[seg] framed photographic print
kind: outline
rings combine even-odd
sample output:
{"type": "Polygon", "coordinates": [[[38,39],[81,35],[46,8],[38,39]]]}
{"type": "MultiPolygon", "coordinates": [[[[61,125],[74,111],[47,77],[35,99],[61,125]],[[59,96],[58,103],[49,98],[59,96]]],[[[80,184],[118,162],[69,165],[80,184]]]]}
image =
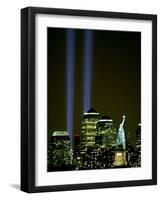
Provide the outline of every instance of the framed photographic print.
{"type": "Polygon", "coordinates": [[[117,187],[147,185],[157,185],[157,16],[148,14],[138,14],[62,9],[29,7],[21,10],[21,190],[28,192],[39,192],[117,187]]]}

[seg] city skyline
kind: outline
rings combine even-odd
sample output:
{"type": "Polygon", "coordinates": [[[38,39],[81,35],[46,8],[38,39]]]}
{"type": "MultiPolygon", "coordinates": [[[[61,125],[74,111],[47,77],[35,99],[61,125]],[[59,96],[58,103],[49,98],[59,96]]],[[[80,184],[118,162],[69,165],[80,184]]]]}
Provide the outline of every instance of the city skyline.
{"type": "Polygon", "coordinates": [[[98,30],[69,29],[57,28],[48,28],[48,132],[67,129],[67,124],[70,123],[71,130],[70,133],[79,134],[81,130],[79,122],[84,112],[84,101],[85,97],[90,98],[90,106],[100,111],[103,115],[109,115],[115,122],[118,127],[121,117],[124,113],[128,119],[125,125],[126,130],[132,134],[131,142],[135,141],[135,129],[138,123],[140,123],[140,106],[141,102],[140,95],[141,85],[140,78],[141,74],[140,69],[141,58],[140,51],[140,46],[141,34],[137,32],[104,31],[98,30]],[[67,74],[68,63],[72,64],[72,73],[67,74]],[[89,69],[87,78],[84,73],[84,72],[87,67],[89,69]],[[72,80],[67,84],[67,79],[72,80]],[[71,84],[69,89],[66,87],[71,84]],[[75,59],[72,61],[70,57],[75,59]],[[87,87],[83,86],[85,85],[90,85],[87,87]],[[73,74],[72,78],[69,77],[73,74]],[[88,60],[89,56],[91,59],[88,60]]]}
{"type": "MultiPolygon", "coordinates": [[[[48,155],[48,171],[57,171],[76,170],[103,169],[110,168],[141,167],[141,124],[138,125],[135,133],[136,137],[135,145],[133,148],[127,139],[126,130],[124,130],[124,126],[126,117],[124,114],[122,117],[122,121],[117,129],[113,121],[109,116],[105,116],[101,117],[100,113],[91,108],[83,114],[82,121],[80,121],[81,127],[81,133],[75,138],[75,134],[73,140],[74,145],[72,145],[71,140],[67,131],[68,130],[57,130],[52,133],[49,138],[48,155]]],[[[128,137],[129,140],[129,134],[128,137]]]]}

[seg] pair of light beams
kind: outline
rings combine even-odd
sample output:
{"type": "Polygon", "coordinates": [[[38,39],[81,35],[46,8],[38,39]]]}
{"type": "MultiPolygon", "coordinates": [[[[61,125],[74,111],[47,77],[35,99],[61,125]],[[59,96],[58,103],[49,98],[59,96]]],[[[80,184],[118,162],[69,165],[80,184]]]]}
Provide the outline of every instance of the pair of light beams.
{"type": "MultiPolygon", "coordinates": [[[[67,29],[67,35],[66,42],[67,40],[66,49],[66,62],[67,78],[66,76],[67,84],[66,82],[67,90],[67,109],[66,113],[67,125],[66,123],[68,133],[69,133],[70,138],[72,141],[73,125],[74,105],[74,75],[75,55],[75,30],[71,29],[67,29]]],[[[90,30],[85,30],[84,33],[84,49],[83,54],[84,52],[83,59],[83,112],[87,111],[90,107],[91,99],[91,87],[92,67],[92,40],[93,42],[92,35],[92,31],[90,30]]]]}

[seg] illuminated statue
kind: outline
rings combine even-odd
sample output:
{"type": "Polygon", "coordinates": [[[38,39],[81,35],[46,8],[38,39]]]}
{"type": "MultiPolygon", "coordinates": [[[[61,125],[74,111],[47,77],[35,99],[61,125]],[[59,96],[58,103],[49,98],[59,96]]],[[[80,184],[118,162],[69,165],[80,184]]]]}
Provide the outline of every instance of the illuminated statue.
{"type": "Polygon", "coordinates": [[[120,123],[120,126],[118,132],[117,145],[118,147],[122,147],[124,151],[126,149],[126,145],[124,144],[126,144],[125,137],[125,132],[123,127],[124,125],[125,120],[125,116],[124,114],[122,118],[123,118],[121,125],[120,123]]]}
{"type": "Polygon", "coordinates": [[[118,149],[115,151],[115,155],[113,165],[116,167],[123,166],[127,166],[126,155],[126,148],[125,133],[124,128],[123,128],[125,120],[125,116],[123,115],[122,119],[123,118],[121,125],[120,123],[120,126],[118,132],[117,141],[117,145],[118,149]]]}

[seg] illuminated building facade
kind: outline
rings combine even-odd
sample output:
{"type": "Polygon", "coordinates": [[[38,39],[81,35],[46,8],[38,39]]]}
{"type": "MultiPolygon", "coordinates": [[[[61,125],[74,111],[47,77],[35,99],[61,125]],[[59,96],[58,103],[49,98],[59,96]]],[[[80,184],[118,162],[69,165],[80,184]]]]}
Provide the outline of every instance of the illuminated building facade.
{"type": "Polygon", "coordinates": [[[114,155],[114,151],[110,151],[105,148],[102,148],[99,147],[95,148],[87,148],[85,151],[84,157],[83,158],[82,169],[102,169],[111,168],[113,167],[114,155]]]}
{"type": "Polygon", "coordinates": [[[48,171],[53,171],[53,170],[57,171],[62,170],[71,170],[72,168],[72,155],[71,142],[68,133],[65,131],[54,131],[50,138],[48,149],[48,171]]]}
{"type": "Polygon", "coordinates": [[[94,147],[95,145],[95,138],[97,134],[96,127],[96,125],[100,118],[100,114],[93,109],[88,110],[85,114],[84,112],[82,123],[81,138],[80,137],[81,141],[81,148],[83,149],[87,147],[94,147]]]}
{"type": "Polygon", "coordinates": [[[116,147],[117,131],[112,119],[109,117],[104,116],[104,117],[101,118],[97,123],[96,128],[97,132],[96,143],[101,147],[108,149],[114,148],[116,147]]]}
{"type": "Polygon", "coordinates": [[[71,147],[71,143],[69,135],[67,131],[56,131],[51,135],[49,139],[48,152],[48,171],[84,170],[93,169],[100,169],[132,167],[137,167],[141,166],[141,127],[139,123],[136,133],[136,143],[135,147],[130,144],[130,133],[127,133],[127,137],[125,138],[124,124],[125,122],[125,115],[122,121],[117,132],[115,125],[113,121],[110,117],[105,117],[100,118],[100,114],[91,108],[90,110],[83,115],[81,134],[77,134],[73,135],[73,150],[71,147]]]}

